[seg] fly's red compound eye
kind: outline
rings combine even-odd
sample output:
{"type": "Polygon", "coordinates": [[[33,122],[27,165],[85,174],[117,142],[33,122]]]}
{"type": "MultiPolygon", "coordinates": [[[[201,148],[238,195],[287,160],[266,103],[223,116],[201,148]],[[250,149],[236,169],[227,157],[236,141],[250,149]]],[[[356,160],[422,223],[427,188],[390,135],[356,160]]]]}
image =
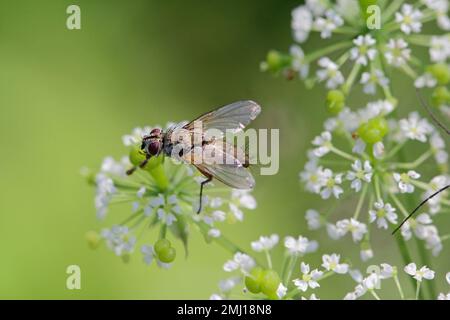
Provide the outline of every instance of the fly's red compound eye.
{"type": "Polygon", "coordinates": [[[160,149],[160,142],[156,141],[152,141],[154,142],[150,142],[148,146],[148,150],[149,154],[153,156],[157,154],[159,154],[158,153],[160,149]]]}
{"type": "Polygon", "coordinates": [[[159,128],[155,128],[151,130],[150,135],[153,136],[159,136],[161,133],[161,129],[159,128]]]}

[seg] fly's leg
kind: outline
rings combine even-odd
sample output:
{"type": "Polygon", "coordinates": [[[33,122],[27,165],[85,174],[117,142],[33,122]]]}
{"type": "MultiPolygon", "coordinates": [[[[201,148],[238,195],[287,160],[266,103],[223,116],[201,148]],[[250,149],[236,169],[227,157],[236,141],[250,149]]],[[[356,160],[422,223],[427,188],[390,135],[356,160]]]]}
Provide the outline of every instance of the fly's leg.
{"type": "Polygon", "coordinates": [[[444,191],[450,187],[450,185],[447,185],[445,186],[434,193],[432,194],[424,200],[402,221],[402,223],[391,233],[394,234],[403,226],[405,222],[411,218],[424,204],[431,199],[436,196],[440,193],[444,191]]]}
{"type": "MultiPolygon", "coordinates": [[[[144,168],[150,159],[151,157],[151,155],[147,154],[146,157],[146,159],[142,161],[139,165],[140,168],[144,168]]],[[[129,175],[133,174],[137,168],[138,167],[134,166],[132,168],[126,171],[126,174],[129,175]]]]}
{"type": "Polygon", "coordinates": [[[211,181],[212,179],[212,175],[206,175],[206,177],[207,179],[201,182],[200,186],[200,190],[199,207],[197,211],[197,213],[198,215],[201,211],[202,205],[202,201],[203,189],[204,185],[211,181]]]}

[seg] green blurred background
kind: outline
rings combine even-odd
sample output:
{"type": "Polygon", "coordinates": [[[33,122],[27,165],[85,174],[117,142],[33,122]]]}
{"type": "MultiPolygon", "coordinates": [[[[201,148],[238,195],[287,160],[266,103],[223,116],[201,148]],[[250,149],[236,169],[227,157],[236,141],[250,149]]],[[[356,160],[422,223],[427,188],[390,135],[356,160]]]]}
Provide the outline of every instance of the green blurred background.
{"type": "MultiPolygon", "coordinates": [[[[246,248],[258,236],[273,233],[283,235],[304,235],[319,240],[322,252],[342,252],[359,263],[357,247],[347,239],[331,243],[323,232],[313,233],[307,231],[304,218],[305,209],[318,206],[318,197],[303,192],[298,180],[298,173],[303,166],[310,141],[321,129],[326,116],[322,88],[306,91],[300,82],[289,82],[259,72],[259,64],[269,49],[276,48],[286,51],[291,43],[290,12],[300,1],[179,1],[110,0],[68,1],[2,1],[0,5],[0,118],[1,164],[0,239],[0,298],[68,298],[160,299],[171,298],[202,299],[217,291],[217,282],[226,276],[221,267],[230,255],[214,244],[206,245],[199,233],[192,232],[189,259],[178,258],[172,269],[166,270],[144,266],[138,252],[127,265],[103,247],[95,251],[89,249],[84,238],[86,231],[104,226],[95,219],[94,191],[79,174],[81,166],[97,168],[106,154],[119,158],[125,151],[120,137],[136,126],[162,124],[191,118],[215,107],[241,99],[254,99],[263,106],[263,112],[253,126],[261,128],[281,128],[280,170],[278,175],[257,177],[256,197],[259,209],[247,213],[245,222],[225,227],[223,232],[246,248]],[[66,30],[66,8],[70,3],[81,6],[82,30],[66,30]],[[78,264],[82,272],[82,290],[66,290],[66,266],[78,264]]],[[[401,264],[399,254],[392,238],[384,234],[375,238],[375,263],[386,262],[401,264]]],[[[342,297],[355,286],[347,277],[327,280],[317,294],[323,298],[342,297]]],[[[443,250],[439,259],[433,259],[435,269],[442,274],[450,269],[450,260],[443,250]]],[[[416,108],[414,96],[398,82],[395,87],[406,96],[403,105],[411,109],[416,108]]],[[[340,212],[344,215],[353,205],[351,201],[342,203],[340,212]]],[[[318,265],[320,254],[308,256],[307,261],[318,265]]],[[[388,290],[382,297],[396,297],[394,290],[388,290]]],[[[129,212],[128,208],[114,214],[123,216],[129,212]]],[[[311,47],[321,45],[312,40],[311,47]]],[[[410,284],[403,280],[405,290],[410,284]]]]}

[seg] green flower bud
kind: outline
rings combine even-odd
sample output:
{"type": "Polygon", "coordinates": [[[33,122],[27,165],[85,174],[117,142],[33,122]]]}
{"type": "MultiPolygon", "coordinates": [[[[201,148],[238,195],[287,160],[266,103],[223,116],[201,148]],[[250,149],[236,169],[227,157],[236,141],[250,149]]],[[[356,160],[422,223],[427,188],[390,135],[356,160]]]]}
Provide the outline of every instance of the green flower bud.
{"type": "Polygon", "coordinates": [[[88,244],[91,249],[95,249],[98,248],[101,242],[101,238],[99,234],[95,231],[91,231],[93,230],[89,231],[85,234],[86,241],[87,239],[88,244]]]}
{"type": "Polygon", "coordinates": [[[369,144],[373,144],[382,140],[383,137],[387,134],[388,130],[388,125],[386,120],[382,117],[378,117],[371,119],[367,122],[360,125],[360,126],[357,130],[358,135],[365,143],[369,144]]]}
{"type": "Polygon", "coordinates": [[[450,102],[450,93],[448,89],[444,86],[440,86],[436,88],[435,88],[432,94],[432,102],[433,106],[438,107],[444,104],[446,104],[450,102]]]}
{"type": "Polygon", "coordinates": [[[326,100],[327,104],[327,109],[330,114],[336,115],[340,113],[344,107],[345,105],[345,97],[344,93],[340,90],[332,90],[328,92],[326,100]]]}
{"type": "Polygon", "coordinates": [[[163,249],[167,248],[170,248],[171,246],[171,242],[169,240],[165,239],[159,239],[154,245],[154,250],[158,255],[163,249]]]}
{"type": "Polygon", "coordinates": [[[175,248],[171,247],[164,247],[159,251],[157,255],[159,260],[164,263],[170,263],[174,261],[176,256],[176,252],[175,248]]]}
{"type": "MultiPolygon", "coordinates": [[[[146,156],[144,152],[137,146],[133,146],[129,154],[129,157],[130,161],[134,166],[138,166],[145,160],[146,156]]],[[[159,157],[153,157],[151,158],[143,169],[147,171],[151,171],[152,170],[163,162],[163,157],[161,156],[157,156],[159,157]]]]}
{"type": "Polygon", "coordinates": [[[245,277],[245,285],[248,290],[253,293],[256,294],[261,292],[261,283],[264,272],[264,270],[260,267],[256,267],[251,270],[250,275],[250,276],[245,277]]]}
{"type": "Polygon", "coordinates": [[[263,274],[263,276],[261,284],[261,290],[265,295],[270,296],[274,294],[277,290],[280,283],[281,282],[278,273],[273,270],[266,270],[263,274]]]}
{"type": "Polygon", "coordinates": [[[434,64],[427,67],[427,71],[435,78],[440,85],[444,85],[450,82],[450,70],[447,64],[443,63],[436,63],[438,64],[434,64]]]}
{"type": "Polygon", "coordinates": [[[267,71],[276,72],[280,71],[285,68],[289,66],[291,62],[291,60],[290,56],[286,55],[274,50],[270,50],[267,55],[266,60],[261,66],[264,72],[266,69],[267,71]]]}

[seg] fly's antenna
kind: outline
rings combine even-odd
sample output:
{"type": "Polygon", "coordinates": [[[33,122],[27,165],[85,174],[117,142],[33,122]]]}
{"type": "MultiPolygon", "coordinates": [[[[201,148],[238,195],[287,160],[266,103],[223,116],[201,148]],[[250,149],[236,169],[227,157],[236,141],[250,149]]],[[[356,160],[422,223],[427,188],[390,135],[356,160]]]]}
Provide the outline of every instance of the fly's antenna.
{"type": "Polygon", "coordinates": [[[428,114],[437,125],[447,133],[447,135],[450,135],[450,131],[436,118],[432,112],[430,107],[427,104],[423,98],[423,97],[419,89],[417,87],[416,89],[416,93],[418,97],[421,104],[424,108],[428,114]]]}
{"type": "Polygon", "coordinates": [[[450,185],[446,185],[446,186],[433,193],[433,194],[429,196],[418,205],[402,222],[392,233],[392,235],[396,233],[404,224],[404,223],[412,217],[426,202],[434,197],[440,193],[444,191],[450,187],[450,185]]]}
{"type": "MultiPolygon", "coordinates": [[[[450,185],[446,185],[446,186],[440,189],[429,196],[418,205],[402,222],[392,233],[392,235],[396,233],[404,224],[405,223],[428,201],[450,187],[450,185]]],[[[421,104],[424,108],[428,114],[437,125],[449,135],[450,131],[435,117],[430,108],[425,101],[422,96],[420,91],[417,87],[416,89],[416,93],[418,97],[421,104]]]]}

